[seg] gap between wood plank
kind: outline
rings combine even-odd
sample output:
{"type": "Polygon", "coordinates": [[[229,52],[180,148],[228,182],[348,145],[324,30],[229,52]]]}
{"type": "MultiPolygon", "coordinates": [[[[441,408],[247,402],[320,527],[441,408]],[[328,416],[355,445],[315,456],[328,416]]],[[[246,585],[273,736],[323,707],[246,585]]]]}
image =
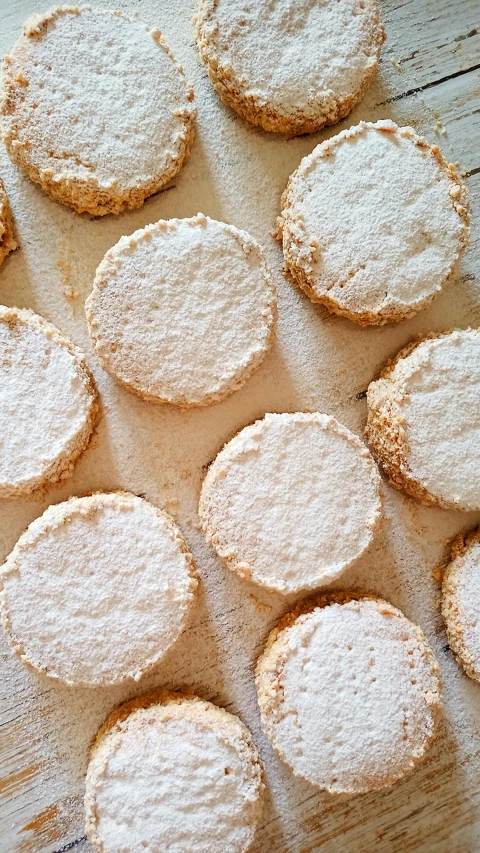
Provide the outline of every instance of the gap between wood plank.
{"type": "Polygon", "coordinates": [[[393,103],[410,96],[429,89],[435,86],[440,85],[448,81],[478,70],[480,70],[480,63],[466,69],[455,72],[446,76],[430,82],[401,94],[393,96],[378,104],[377,106],[384,106],[393,103]]]}
{"type": "Polygon", "coordinates": [[[70,850],[76,847],[80,844],[87,840],[87,836],[85,835],[73,841],[68,843],[54,852],[55,853],[65,853],[70,850]]]}

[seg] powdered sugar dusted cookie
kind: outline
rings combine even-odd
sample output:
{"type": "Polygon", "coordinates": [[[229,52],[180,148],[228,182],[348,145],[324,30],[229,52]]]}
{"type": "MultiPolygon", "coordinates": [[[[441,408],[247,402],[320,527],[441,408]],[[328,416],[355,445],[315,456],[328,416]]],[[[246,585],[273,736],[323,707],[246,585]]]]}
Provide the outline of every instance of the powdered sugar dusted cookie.
{"type": "Polygon", "coordinates": [[[282,237],[286,271],[314,302],[321,302],[332,312],[345,316],[362,325],[396,322],[411,316],[427,306],[452,272],[469,236],[469,208],[466,189],[451,164],[447,164],[436,145],[431,146],[408,127],[399,128],[392,121],[380,121],[375,124],[363,122],[318,145],[292,175],[282,199],[283,208],[277,235],[282,237]]]}
{"type": "Polygon", "coordinates": [[[4,61],[2,110],[5,142],[10,157],[53,198],[71,206],[77,211],[100,215],[138,207],[179,171],[191,145],[194,122],[193,92],[159,32],[120,12],[83,7],[59,7],[43,15],[34,16],[25,23],[22,35],[4,61]]]}
{"type": "Polygon", "coordinates": [[[448,640],[451,649],[469,676],[480,683],[480,527],[466,536],[462,534],[453,542],[451,561],[444,574],[442,589],[443,598],[442,605],[442,613],[445,620],[448,640]]]}
{"type": "Polygon", "coordinates": [[[14,236],[13,221],[9,202],[2,179],[0,177],[0,266],[8,254],[17,248],[17,244],[14,236]]]}
{"type": "Polygon", "coordinates": [[[111,684],[130,678],[138,680],[146,669],[159,661],[183,631],[194,600],[197,584],[193,559],[180,532],[169,515],[140,498],[128,493],[118,492],[71,499],[48,508],[42,516],[31,523],[8,557],[0,575],[2,615],[10,643],[22,661],[38,671],[67,684],[90,686],[111,684]]]}
{"type": "Polygon", "coordinates": [[[466,329],[426,337],[411,343],[386,365],[379,378],[370,384],[367,392],[368,412],[366,436],[374,455],[396,488],[401,488],[424,503],[462,510],[480,509],[480,330],[466,329]]]}
{"type": "Polygon", "coordinates": [[[363,95],[375,72],[385,35],[377,3],[373,0],[282,0],[276,3],[254,2],[247,0],[199,0],[196,28],[197,42],[211,81],[225,103],[254,125],[260,125],[266,130],[295,135],[313,132],[328,124],[333,124],[348,114],[363,95]]]}
{"type": "Polygon", "coordinates": [[[121,239],[107,254],[97,270],[92,293],[85,306],[93,344],[103,366],[117,381],[147,400],[167,402],[180,406],[198,406],[216,402],[239,388],[260,364],[273,341],[277,313],[275,287],[260,247],[246,232],[199,214],[191,219],[162,220],[121,239]]]}
{"type": "Polygon", "coordinates": [[[362,793],[388,787],[408,773],[422,760],[436,733],[436,722],[441,710],[439,668],[422,632],[398,610],[382,599],[356,596],[345,593],[305,603],[286,616],[272,632],[257,666],[256,681],[263,727],[274,748],[299,776],[332,793],[362,793]]]}
{"type": "Polygon", "coordinates": [[[31,311],[0,306],[0,433],[2,437],[0,445],[0,499],[24,495],[45,484],[55,482],[71,475],[75,462],[89,442],[97,411],[97,397],[94,384],[83,355],[58,329],[31,311]]]}
{"type": "Polygon", "coordinates": [[[139,697],[115,710],[101,729],[93,745],[86,780],[86,831],[94,849],[100,853],[141,853],[146,849],[153,852],[168,849],[180,853],[244,853],[250,847],[261,810],[263,794],[262,763],[248,729],[237,717],[206,701],[173,693],[160,693],[139,697]]]}
{"type": "Polygon", "coordinates": [[[337,578],[364,553],[372,540],[381,518],[380,478],[372,458],[360,439],[331,417],[317,413],[267,414],[264,418],[245,428],[226,444],[209,469],[202,487],[199,511],[206,537],[229,568],[258,584],[285,594],[321,586],[337,578]]]}

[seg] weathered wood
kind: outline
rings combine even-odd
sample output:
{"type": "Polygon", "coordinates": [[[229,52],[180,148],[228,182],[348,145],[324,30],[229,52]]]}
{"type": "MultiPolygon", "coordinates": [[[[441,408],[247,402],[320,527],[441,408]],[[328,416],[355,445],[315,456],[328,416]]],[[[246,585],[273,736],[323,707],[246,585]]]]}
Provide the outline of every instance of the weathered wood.
{"type": "MultiPolygon", "coordinates": [[[[238,713],[252,729],[267,767],[268,800],[252,853],[410,853],[477,853],[480,849],[480,688],[465,677],[450,654],[438,610],[439,584],[432,572],[446,560],[449,540],[458,532],[480,522],[479,514],[461,515],[423,507],[386,487],[388,523],[371,553],[344,580],[344,585],[369,587],[393,601],[423,627],[439,659],[445,684],[446,728],[423,768],[388,792],[349,799],[331,798],[296,779],[273,754],[260,728],[251,672],[268,630],[287,605],[281,597],[267,594],[229,574],[209,552],[197,527],[196,504],[203,470],[226,438],[242,425],[269,410],[318,409],[332,413],[360,434],[365,416],[364,389],[383,361],[418,332],[480,323],[480,72],[480,10],[477,0],[389,0],[383,4],[388,37],[378,77],[360,106],[340,126],[385,116],[413,124],[465,170],[473,204],[472,243],[458,274],[427,311],[398,327],[362,330],[313,306],[282,279],[280,249],[269,236],[288,175],[317,142],[338,129],[291,141],[247,127],[217,101],[193,44],[190,3],[168,0],[142,0],[138,10],[147,22],[161,27],[194,85],[199,113],[197,138],[190,159],[175,182],[175,189],[149,200],[142,210],[96,222],[76,215],[49,200],[18,173],[0,150],[0,169],[11,197],[22,247],[0,269],[0,298],[5,304],[31,307],[55,322],[87,352],[105,407],[95,440],[77,466],[73,479],[41,496],[0,503],[0,558],[8,552],[25,526],[49,504],[92,489],[122,487],[145,494],[176,516],[195,554],[203,581],[200,602],[192,625],[156,673],[140,685],[104,690],[67,690],[31,675],[14,658],[0,635],[0,853],[52,853],[69,849],[90,853],[90,845],[83,838],[82,792],[89,741],[112,705],[153,685],[186,686],[238,713]],[[213,409],[184,414],[144,404],[116,387],[100,369],[89,347],[82,307],[96,267],[105,251],[122,235],[161,217],[190,215],[200,210],[250,230],[264,245],[279,288],[280,318],[277,345],[260,370],[238,394],[213,409]]],[[[35,0],[1,0],[0,52],[6,52],[17,36],[24,19],[40,8],[35,0]]],[[[102,6],[131,9],[129,0],[102,0],[102,6]]]]}

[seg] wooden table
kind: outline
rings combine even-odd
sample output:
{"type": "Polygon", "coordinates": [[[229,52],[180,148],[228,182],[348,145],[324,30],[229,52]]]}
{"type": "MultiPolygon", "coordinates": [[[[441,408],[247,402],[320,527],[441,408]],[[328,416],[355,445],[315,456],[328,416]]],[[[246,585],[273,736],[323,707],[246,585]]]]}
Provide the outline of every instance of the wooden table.
{"type": "MultiPolygon", "coordinates": [[[[86,352],[101,394],[102,414],[94,440],[68,482],[28,499],[0,502],[0,555],[6,555],[26,525],[49,504],[94,489],[126,488],[146,495],[176,516],[196,557],[202,579],[200,602],[192,624],[157,672],[139,685],[106,690],[68,690],[26,672],[0,636],[1,696],[0,761],[0,853],[92,851],[83,833],[83,780],[90,739],[112,705],[155,684],[191,688],[239,714],[252,729],[267,767],[268,799],[251,853],[408,853],[472,853],[480,850],[480,688],[464,676],[450,654],[438,608],[440,571],[453,535],[480,522],[480,514],[451,513],[423,507],[385,485],[387,520],[381,538],[342,584],[367,587],[390,599],[423,627],[440,661],[445,687],[445,721],[442,733],[423,767],[391,790],[375,795],[333,799],[296,779],[274,755],[260,729],[251,670],[270,627],[291,602],[266,593],[234,577],[218,563],[199,532],[196,508],[203,470],[231,433],[265,412],[303,409],[327,411],[360,435],[365,421],[364,389],[386,359],[417,333],[480,324],[480,0],[382,0],[387,36],[378,77],[357,110],[334,130],[291,141],[247,126],[221,104],[210,87],[193,40],[190,2],[166,0],[137,0],[142,19],[161,28],[194,85],[199,115],[197,136],[190,158],[171,188],[150,199],[141,210],[100,220],[79,216],[52,201],[20,175],[1,149],[0,169],[12,201],[21,247],[0,269],[1,302],[31,308],[53,321],[86,352]],[[288,175],[322,138],[362,119],[386,118],[413,125],[460,165],[470,190],[473,212],[471,245],[458,275],[428,309],[409,322],[382,329],[361,329],[313,305],[283,279],[281,251],[270,235],[288,175]],[[186,413],[146,404],[116,386],[102,371],[90,349],[83,310],[95,270],[105,251],[123,235],[162,217],[193,215],[197,210],[247,229],[263,244],[278,285],[280,317],[277,343],[256,375],[241,390],[218,406],[186,413]]],[[[1,0],[0,52],[5,53],[18,36],[23,20],[43,6],[37,0],[1,0]]],[[[101,5],[129,10],[129,0],[109,0],[101,5]]],[[[40,600],[34,618],[43,618],[40,600]]]]}

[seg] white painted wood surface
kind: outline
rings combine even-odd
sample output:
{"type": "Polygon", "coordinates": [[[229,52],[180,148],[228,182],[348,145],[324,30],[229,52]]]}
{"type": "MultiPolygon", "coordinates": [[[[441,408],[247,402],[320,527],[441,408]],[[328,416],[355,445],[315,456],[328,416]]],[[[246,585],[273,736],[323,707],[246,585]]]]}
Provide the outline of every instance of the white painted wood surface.
{"type": "MultiPolygon", "coordinates": [[[[69,849],[92,853],[83,831],[83,778],[91,736],[114,704],[155,684],[190,688],[238,713],[252,729],[267,766],[268,799],[252,853],[409,853],[477,853],[480,849],[480,688],[465,677],[450,654],[438,609],[439,582],[432,572],[447,559],[449,540],[460,531],[480,522],[480,514],[451,513],[423,507],[386,487],[388,520],[381,538],[342,585],[368,587],[393,601],[424,628],[440,661],[445,687],[445,728],[424,767],[392,790],[376,795],[333,799],[296,779],[273,755],[260,728],[251,672],[268,630],[288,603],[235,578],[220,566],[199,533],[196,505],[204,467],[232,432],[267,411],[318,409],[329,412],[360,434],[365,420],[365,403],[361,394],[384,360],[418,332],[480,324],[480,0],[383,0],[387,39],[378,76],[359,108],[336,129],[291,141],[246,126],[221,105],[210,87],[193,42],[190,0],[109,0],[102,5],[130,10],[136,5],[144,20],[161,28],[194,85],[199,113],[198,134],[189,160],[172,189],[149,200],[140,211],[98,221],[79,216],[52,202],[20,175],[0,149],[0,170],[12,200],[21,247],[0,269],[0,299],[4,304],[30,307],[52,320],[86,351],[102,397],[103,411],[95,439],[67,483],[25,500],[0,502],[0,558],[6,555],[26,525],[50,503],[93,489],[128,488],[145,495],[177,517],[197,559],[202,579],[201,599],[191,627],[155,674],[139,685],[107,690],[67,690],[29,674],[13,657],[0,636],[0,853],[55,853],[69,849]],[[269,236],[288,175],[322,138],[360,120],[381,117],[415,125],[430,141],[437,140],[448,159],[461,162],[473,201],[472,242],[458,276],[423,314],[399,326],[368,330],[332,316],[292,289],[281,275],[281,251],[269,236]],[[279,288],[280,324],[275,349],[245,388],[217,407],[185,414],[142,403],[114,385],[98,366],[89,346],[82,306],[99,260],[117,238],[161,217],[193,215],[198,210],[248,229],[264,245],[279,288]]],[[[0,54],[11,48],[25,18],[43,6],[33,0],[0,0],[0,54]]],[[[42,618],[42,601],[32,618],[42,618]]]]}

